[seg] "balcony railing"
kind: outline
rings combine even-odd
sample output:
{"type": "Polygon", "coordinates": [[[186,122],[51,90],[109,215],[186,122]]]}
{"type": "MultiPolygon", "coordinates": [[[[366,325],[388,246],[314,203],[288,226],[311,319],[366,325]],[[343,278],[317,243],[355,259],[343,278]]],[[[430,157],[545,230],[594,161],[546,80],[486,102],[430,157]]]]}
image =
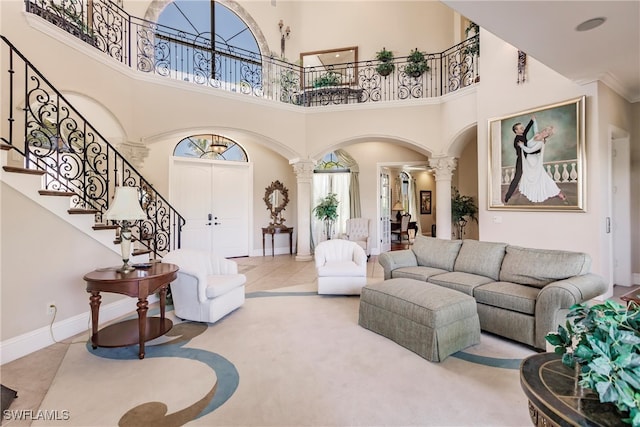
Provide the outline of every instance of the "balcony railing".
{"type": "Polygon", "coordinates": [[[7,68],[0,79],[1,101],[3,105],[1,123],[1,140],[23,156],[25,168],[43,170],[43,189],[57,192],[72,193],[70,209],[94,214],[96,223],[105,223],[103,215],[108,209],[113,198],[116,186],[134,186],[140,189],[140,202],[148,218],[135,222],[131,229],[133,238],[137,242],[138,250],[147,249],[160,258],[169,251],[180,247],[180,232],[185,220],[140,174],[67,100],[4,36],[0,36],[0,53],[7,68]]]}
{"type": "Polygon", "coordinates": [[[186,81],[196,84],[302,106],[314,106],[353,103],[364,103],[437,97],[474,84],[479,80],[477,50],[479,39],[477,35],[442,52],[425,54],[428,72],[414,76],[407,72],[408,57],[394,58],[392,73],[382,76],[378,70],[380,62],[375,60],[338,64],[327,67],[301,67],[276,58],[217,43],[195,35],[132,16],[108,0],[25,0],[27,11],[38,15],[86,42],[110,57],[138,71],[162,77],[186,81]]]}

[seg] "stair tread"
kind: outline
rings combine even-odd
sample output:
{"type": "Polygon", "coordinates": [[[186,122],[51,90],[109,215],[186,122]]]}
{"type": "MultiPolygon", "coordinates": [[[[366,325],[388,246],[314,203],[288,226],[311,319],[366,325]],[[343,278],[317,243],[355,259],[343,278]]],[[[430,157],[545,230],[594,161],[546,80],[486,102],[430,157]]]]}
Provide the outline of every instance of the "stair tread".
{"type": "Polygon", "coordinates": [[[7,172],[20,173],[24,174],[39,175],[44,175],[45,171],[39,170],[24,168],[12,166],[3,166],[3,169],[7,172]]]}
{"type": "Polygon", "coordinates": [[[14,147],[8,144],[3,143],[1,144],[0,145],[0,150],[4,150],[7,151],[12,149],[14,147]]]}
{"type": "Polygon", "coordinates": [[[41,195],[52,196],[74,196],[77,194],[73,192],[72,192],[53,190],[39,190],[39,194],[41,195]]]}
{"type": "Polygon", "coordinates": [[[114,230],[119,228],[119,226],[117,225],[98,224],[95,224],[92,228],[95,230],[114,230]]]}
{"type": "Polygon", "coordinates": [[[70,214],[95,214],[99,212],[97,209],[91,209],[77,208],[73,208],[66,211],[70,214]]]}
{"type": "Polygon", "coordinates": [[[141,250],[136,250],[132,251],[132,255],[138,255],[147,254],[153,252],[149,249],[143,249],[145,250],[139,249],[141,250]]]}

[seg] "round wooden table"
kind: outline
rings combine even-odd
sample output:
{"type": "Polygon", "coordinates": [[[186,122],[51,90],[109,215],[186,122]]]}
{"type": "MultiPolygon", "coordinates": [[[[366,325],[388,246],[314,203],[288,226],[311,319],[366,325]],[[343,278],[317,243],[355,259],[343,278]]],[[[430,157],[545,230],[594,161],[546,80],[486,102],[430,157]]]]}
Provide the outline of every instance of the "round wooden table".
{"type": "Polygon", "coordinates": [[[91,295],[90,302],[92,321],[92,344],[94,349],[98,347],[121,347],[139,344],[139,358],[143,359],[145,354],[144,347],[145,342],[163,335],[171,329],[173,325],[170,319],[165,318],[166,293],[169,284],[177,278],[178,267],[172,264],[162,263],[152,263],[150,267],[137,269],[124,273],[117,271],[117,267],[100,269],[95,270],[85,275],[86,289],[91,295]],[[101,302],[100,292],[109,292],[127,295],[138,299],[137,306],[138,319],[128,320],[114,324],[98,330],[99,309],[101,302]],[[147,297],[158,290],[160,294],[160,317],[147,317],[148,305],[147,297]]]}
{"type": "Polygon", "coordinates": [[[589,390],[583,390],[576,386],[575,371],[565,366],[562,362],[560,356],[554,353],[549,352],[534,355],[523,360],[520,370],[520,380],[522,388],[529,401],[529,412],[533,425],[549,427],[554,426],[627,426],[622,421],[613,404],[600,402],[597,394],[589,390]]]}

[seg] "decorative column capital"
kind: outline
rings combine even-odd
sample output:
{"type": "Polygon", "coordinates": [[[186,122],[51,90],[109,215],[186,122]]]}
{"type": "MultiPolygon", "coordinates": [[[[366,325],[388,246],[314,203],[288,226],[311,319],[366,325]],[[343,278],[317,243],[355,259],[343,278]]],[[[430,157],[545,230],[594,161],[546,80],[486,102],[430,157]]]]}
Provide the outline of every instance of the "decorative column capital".
{"type": "Polygon", "coordinates": [[[143,164],[145,159],[149,153],[149,148],[145,145],[138,142],[134,142],[126,141],[116,145],[118,150],[133,166],[137,168],[141,168],[143,164]]]}
{"type": "Polygon", "coordinates": [[[457,165],[457,161],[456,158],[448,156],[436,156],[429,159],[429,166],[433,169],[435,173],[435,177],[436,181],[443,180],[451,180],[453,171],[454,171],[457,165]]]}
{"type": "Polygon", "coordinates": [[[290,161],[296,175],[298,181],[306,181],[311,182],[313,177],[313,172],[316,164],[314,160],[308,159],[295,159],[290,161]]]}

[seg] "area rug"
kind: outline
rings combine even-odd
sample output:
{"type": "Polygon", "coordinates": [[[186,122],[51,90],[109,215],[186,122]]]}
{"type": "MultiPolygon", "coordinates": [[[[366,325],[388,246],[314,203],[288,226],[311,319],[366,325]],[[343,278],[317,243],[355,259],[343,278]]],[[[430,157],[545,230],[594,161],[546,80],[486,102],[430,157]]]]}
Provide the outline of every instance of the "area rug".
{"type": "Polygon", "coordinates": [[[519,366],[521,359],[534,353],[531,349],[489,334],[482,334],[481,343],[450,356],[440,363],[430,362],[387,339],[357,325],[359,297],[318,296],[310,285],[250,294],[241,308],[212,325],[174,320],[175,326],[167,335],[147,343],[145,360],[138,360],[136,347],[92,349],[90,345],[71,345],[40,408],[53,414],[64,410],[69,419],[35,421],[32,425],[99,426],[177,426],[181,425],[210,426],[530,426],[526,399],[519,385],[519,366]]]}

